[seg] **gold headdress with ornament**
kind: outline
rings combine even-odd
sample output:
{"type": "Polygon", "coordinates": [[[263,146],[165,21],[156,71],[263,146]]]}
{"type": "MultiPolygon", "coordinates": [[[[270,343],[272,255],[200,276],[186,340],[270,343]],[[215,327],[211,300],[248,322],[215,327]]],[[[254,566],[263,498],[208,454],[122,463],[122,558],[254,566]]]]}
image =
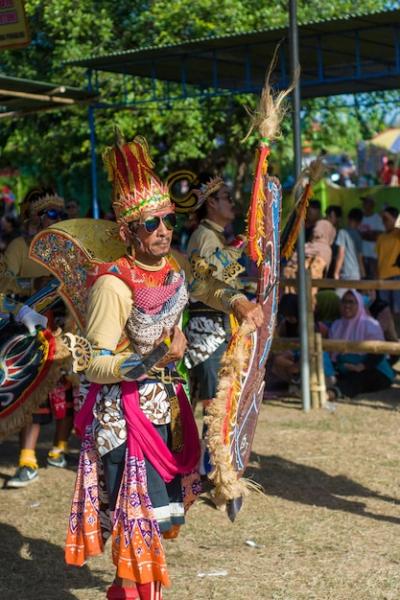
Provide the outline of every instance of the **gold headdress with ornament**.
{"type": "Polygon", "coordinates": [[[64,209],[64,199],[57,194],[52,188],[33,188],[25,196],[21,204],[20,211],[22,219],[26,219],[38,215],[41,211],[52,208],[61,210],[64,209]]]}
{"type": "Polygon", "coordinates": [[[132,142],[126,142],[119,131],[116,130],[117,138],[115,145],[106,149],[103,154],[103,159],[113,190],[112,203],[118,224],[123,231],[129,222],[140,219],[145,212],[173,208],[169,195],[168,187],[162,183],[153,171],[154,165],[151,159],[147,142],[142,136],[136,136],[132,142]]]}
{"type": "Polygon", "coordinates": [[[224,185],[224,181],[221,177],[218,176],[211,178],[208,182],[201,185],[199,191],[199,204],[198,208],[206,201],[208,197],[218,192],[220,188],[224,185]]]}

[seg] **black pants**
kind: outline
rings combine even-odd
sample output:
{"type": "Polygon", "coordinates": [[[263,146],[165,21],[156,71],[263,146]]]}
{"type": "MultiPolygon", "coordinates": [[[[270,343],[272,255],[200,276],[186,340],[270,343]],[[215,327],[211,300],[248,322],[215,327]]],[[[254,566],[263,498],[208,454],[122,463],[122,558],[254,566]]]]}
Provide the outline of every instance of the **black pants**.
{"type": "Polygon", "coordinates": [[[193,367],[190,372],[192,378],[196,379],[195,387],[199,401],[207,400],[215,398],[218,385],[218,375],[223,355],[227,347],[227,341],[225,341],[204,361],[193,367]]]}
{"type": "Polygon", "coordinates": [[[340,390],[342,394],[351,398],[359,394],[378,391],[386,389],[391,386],[391,380],[378,370],[376,369],[367,369],[360,373],[354,372],[343,375],[339,375],[337,379],[337,386],[340,390]]]}
{"type": "MultiPolygon", "coordinates": [[[[158,508],[169,505],[171,503],[182,503],[183,499],[182,493],[181,476],[176,476],[171,482],[166,483],[149,461],[145,459],[147,482],[147,489],[153,508],[158,508]]],[[[102,458],[105,476],[106,487],[109,498],[109,509],[113,511],[115,508],[125,466],[126,442],[106,454],[102,458]]],[[[171,443],[170,436],[170,425],[153,425],[166,444],[170,447],[171,443]]],[[[163,522],[159,520],[159,526],[161,531],[168,531],[173,523],[179,525],[184,523],[184,517],[179,517],[163,522]]]]}

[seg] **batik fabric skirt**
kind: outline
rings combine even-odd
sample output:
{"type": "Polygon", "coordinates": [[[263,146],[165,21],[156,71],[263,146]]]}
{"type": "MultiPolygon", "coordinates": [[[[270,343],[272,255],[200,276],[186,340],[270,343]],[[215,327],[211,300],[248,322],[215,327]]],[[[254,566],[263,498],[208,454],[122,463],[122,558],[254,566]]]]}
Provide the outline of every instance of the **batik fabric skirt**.
{"type": "MultiPolygon", "coordinates": [[[[184,515],[201,490],[199,477],[196,472],[176,476],[166,483],[145,455],[137,456],[129,452],[127,441],[127,426],[124,415],[121,388],[119,383],[111,386],[103,385],[98,391],[93,411],[95,418],[86,427],[82,445],[67,535],[65,555],[67,564],[82,566],[88,557],[97,555],[103,552],[106,539],[112,538],[112,556],[119,577],[145,584],[158,580],[164,586],[170,585],[162,542],[162,533],[169,530],[172,525],[184,524],[184,515]],[[99,408],[107,405],[105,414],[99,415],[99,408]]],[[[170,425],[151,425],[169,449],[171,445],[170,425]]]]}

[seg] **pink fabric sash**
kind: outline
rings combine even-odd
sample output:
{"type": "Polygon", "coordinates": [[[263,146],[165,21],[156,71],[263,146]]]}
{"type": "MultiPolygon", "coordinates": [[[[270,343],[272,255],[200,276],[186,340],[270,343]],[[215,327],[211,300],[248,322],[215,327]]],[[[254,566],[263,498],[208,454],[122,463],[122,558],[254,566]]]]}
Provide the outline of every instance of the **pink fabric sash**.
{"type": "MultiPolygon", "coordinates": [[[[194,419],[193,414],[182,385],[177,385],[176,392],[179,403],[183,434],[183,450],[179,453],[173,453],[164,442],[152,424],[140,409],[138,387],[136,382],[121,382],[123,409],[127,427],[128,447],[128,456],[135,456],[141,460],[145,457],[154,467],[166,483],[170,481],[178,474],[186,474],[196,469],[200,458],[200,445],[197,427],[194,419]]],[[[103,385],[92,383],[83,406],[75,418],[75,429],[79,436],[83,437],[86,429],[93,419],[93,410],[98,393],[103,385]]]]}

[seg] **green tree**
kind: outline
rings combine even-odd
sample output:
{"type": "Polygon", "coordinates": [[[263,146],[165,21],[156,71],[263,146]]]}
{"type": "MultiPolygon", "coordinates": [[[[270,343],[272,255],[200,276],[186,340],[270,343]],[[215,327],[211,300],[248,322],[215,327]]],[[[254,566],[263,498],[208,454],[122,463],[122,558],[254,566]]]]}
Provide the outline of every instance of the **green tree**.
{"type": "MultiPolygon", "coordinates": [[[[84,87],[86,83],[84,70],[64,64],[70,60],[135,47],[175,43],[183,40],[286,25],[287,19],[287,2],[244,0],[177,0],[173,2],[165,0],[81,0],[75,3],[68,0],[26,0],[26,7],[33,41],[27,49],[3,51],[1,65],[3,74],[84,87]]],[[[207,100],[189,99],[170,105],[155,105],[138,106],[130,110],[104,110],[96,112],[96,129],[99,148],[103,148],[113,139],[113,127],[116,122],[129,137],[138,132],[145,134],[153,148],[158,167],[164,174],[184,164],[197,170],[225,168],[242,184],[249,172],[252,154],[252,143],[239,144],[247,129],[248,121],[244,106],[254,107],[256,99],[251,96],[236,97],[221,97],[207,100]]],[[[62,192],[87,201],[90,193],[90,150],[87,108],[76,108],[37,114],[15,121],[1,121],[0,131],[1,141],[0,163],[20,167],[32,177],[57,184],[62,192]]],[[[342,109],[337,99],[319,100],[305,102],[303,124],[305,136],[310,137],[314,149],[342,146],[348,148],[368,130],[382,127],[383,117],[374,107],[365,109],[366,101],[360,100],[361,106],[342,109]],[[311,125],[316,119],[320,124],[319,130],[311,125]]],[[[334,4],[318,0],[303,0],[299,5],[299,21],[312,21],[385,8],[386,0],[337,0],[334,4]]],[[[284,137],[276,145],[276,155],[283,175],[291,169],[290,119],[284,123],[284,137]]],[[[100,74],[102,97],[108,100],[117,99],[123,94],[121,78],[108,74],[100,74]]],[[[148,97],[150,93],[143,81],[135,79],[128,82],[128,96],[134,91],[148,97]]],[[[101,198],[106,201],[107,187],[101,198]]]]}

